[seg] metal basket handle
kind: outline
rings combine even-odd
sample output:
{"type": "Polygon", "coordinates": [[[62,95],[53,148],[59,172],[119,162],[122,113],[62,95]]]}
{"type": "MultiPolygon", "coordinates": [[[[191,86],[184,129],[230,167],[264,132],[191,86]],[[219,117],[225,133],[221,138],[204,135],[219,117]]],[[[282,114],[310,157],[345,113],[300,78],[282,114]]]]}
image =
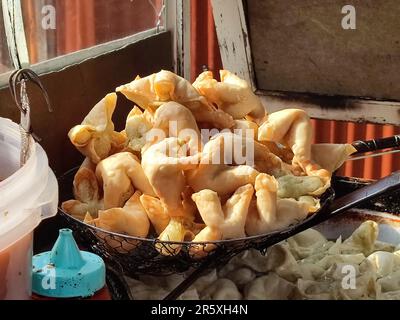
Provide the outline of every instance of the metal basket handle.
{"type": "Polygon", "coordinates": [[[357,151],[357,153],[355,154],[359,154],[368,152],[372,152],[380,150],[389,149],[400,148],[400,135],[394,135],[394,136],[383,138],[369,140],[363,141],[361,140],[353,142],[352,145],[357,151]]]}

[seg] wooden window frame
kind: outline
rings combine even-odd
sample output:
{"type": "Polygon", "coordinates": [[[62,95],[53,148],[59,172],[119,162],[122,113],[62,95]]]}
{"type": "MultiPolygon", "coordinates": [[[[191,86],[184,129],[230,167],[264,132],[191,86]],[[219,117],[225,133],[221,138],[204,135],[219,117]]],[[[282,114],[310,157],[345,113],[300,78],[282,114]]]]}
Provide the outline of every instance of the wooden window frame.
{"type": "Polygon", "coordinates": [[[306,110],[312,118],[320,119],[346,121],[353,122],[400,125],[400,102],[390,101],[384,101],[351,97],[335,96],[326,96],[314,94],[302,94],[291,92],[281,92],[261,90],[257,88],[250,43],[249,39],[243,0],[212,0],[213,11],[216,27],[221,56],[224,68],[232,71],[250,83],[254,92],[258,95],[270,113],[287,108],[300,108],[306,110]]]}
{"type": "MultiPolygon", "coordinates": [[[[96,57],[123,48],[128,45],[156,35],[163,32],[171,32],[174,45],[173,59],[174,71],[190,80],[190,1],[184,0],[163,0],[162,22],[164,22],[162,26],[149,29],[139,33],[84,49],[31,65],[29,59],[21,7],[21,0],[1,0],[2,4],[7,43],[14,68],[23,68],[28,67],[40,74],[45,74],[58,71],[75,64],[78,64],[88,59],[96,57]],[[12,16],[15,21],[10,21],[12,16]]],[[[12,71],[0,74],[0,88],[4,87],[8,85],[8,79],[12,71]]]]}

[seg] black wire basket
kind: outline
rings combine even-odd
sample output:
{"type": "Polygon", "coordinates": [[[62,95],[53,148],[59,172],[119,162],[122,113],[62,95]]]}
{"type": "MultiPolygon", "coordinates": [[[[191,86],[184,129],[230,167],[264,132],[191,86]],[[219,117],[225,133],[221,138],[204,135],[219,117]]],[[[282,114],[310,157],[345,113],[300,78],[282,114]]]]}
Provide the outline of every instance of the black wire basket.
{"type": "MultiPolygon", "coordinates": [[[[223,264],[239,253],[252,248],[261,251],[268,247],[269,240],[280,231],[261,235],[243,238],[210,242],[181,242],[161,241],[155,238],[141,238],[118,234],[103,230],[95,226],[87,224],[82,221],[71,216],[60,208],[58,213],[65,218],[70,226],[74,231],[74,235],[79,243],[88,248],[119,269],[127,276],[135,277],[143,274],[160,276],[183,272],[200,267],[207,260],[210,268],[223,264]]],[[[60,192],[60,200],[64,201],[73,198],[72,190],[73,178],[78,168],[69,171],[59,178],[60,192]]],[[[328,189],[321,198],[321,208],[326,206],[334,200],[334,189],[328,189]]]]}

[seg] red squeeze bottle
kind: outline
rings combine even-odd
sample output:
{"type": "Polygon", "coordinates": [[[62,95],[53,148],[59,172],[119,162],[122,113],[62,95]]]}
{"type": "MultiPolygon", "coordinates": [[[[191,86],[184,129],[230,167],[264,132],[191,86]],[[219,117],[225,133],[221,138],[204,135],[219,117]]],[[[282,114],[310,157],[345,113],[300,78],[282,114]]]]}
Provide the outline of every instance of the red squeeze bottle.
{"type": "Polygon", "coordinates": [[[79,250],[70,229],[60,229],[59,236],[51,251],[38,254],[33,257],[32,284],[32,300],[76,299],[99,300],[111,300],[111,296],[106,284],[105,278],[106,272],[105,264],[102,258],[92,253],[79,250]]]}
{"type": "MultiPolygon", "coordinates": [[[[111,294],[110,293],[107,287],[104,287],[104,288],[94,294],[93,296],[84,298],[64,298],[62,299],[75,300],[77,299],[82,300],[112,300],[111,294]]],[[[61,298],[49,297],[41,296],[34,293],[32,293],[31,299],[34,300],[58,300],[61,298]]]]}

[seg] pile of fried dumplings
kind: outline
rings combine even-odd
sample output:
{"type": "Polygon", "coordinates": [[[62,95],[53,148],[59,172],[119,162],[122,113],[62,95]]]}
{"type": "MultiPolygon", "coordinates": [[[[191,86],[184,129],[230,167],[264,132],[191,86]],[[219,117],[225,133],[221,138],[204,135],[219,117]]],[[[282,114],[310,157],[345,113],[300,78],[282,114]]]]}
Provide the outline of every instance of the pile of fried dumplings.
{"type": "MultiPolygon", "coordinates": [[[[138,77],[129,83],[115,89],[133,103],[122,132],[116,131],[112,119],[117,103],[117,93],[107,94],[89,113],[80,124],[72,128],[68,135],[71,142],[85,158],[74,178],[73,187],[74,199],[62,203],[62,209],[75,218],[109,232],[141,238],[157,238],[162,241],[208,243],[204,246],[193,246],[191,254],[200,257],[206,252],[214,249],[213,242],[259,235],[278,230],[300,222],[320,208],[319,198],[330,186],[331,176],[356,150],[349,144],[313,144],[313,130],[310,118],[302,109],[286,109],[269,114],[248,83],[227,70],[220,70],[220,80],[216,80],[212,72],[205,71],[192,83],[170,71],[162,70],[146,77],[138,77]]],[[[172,255],[160,247],[159,254],[172,255]]]]}

